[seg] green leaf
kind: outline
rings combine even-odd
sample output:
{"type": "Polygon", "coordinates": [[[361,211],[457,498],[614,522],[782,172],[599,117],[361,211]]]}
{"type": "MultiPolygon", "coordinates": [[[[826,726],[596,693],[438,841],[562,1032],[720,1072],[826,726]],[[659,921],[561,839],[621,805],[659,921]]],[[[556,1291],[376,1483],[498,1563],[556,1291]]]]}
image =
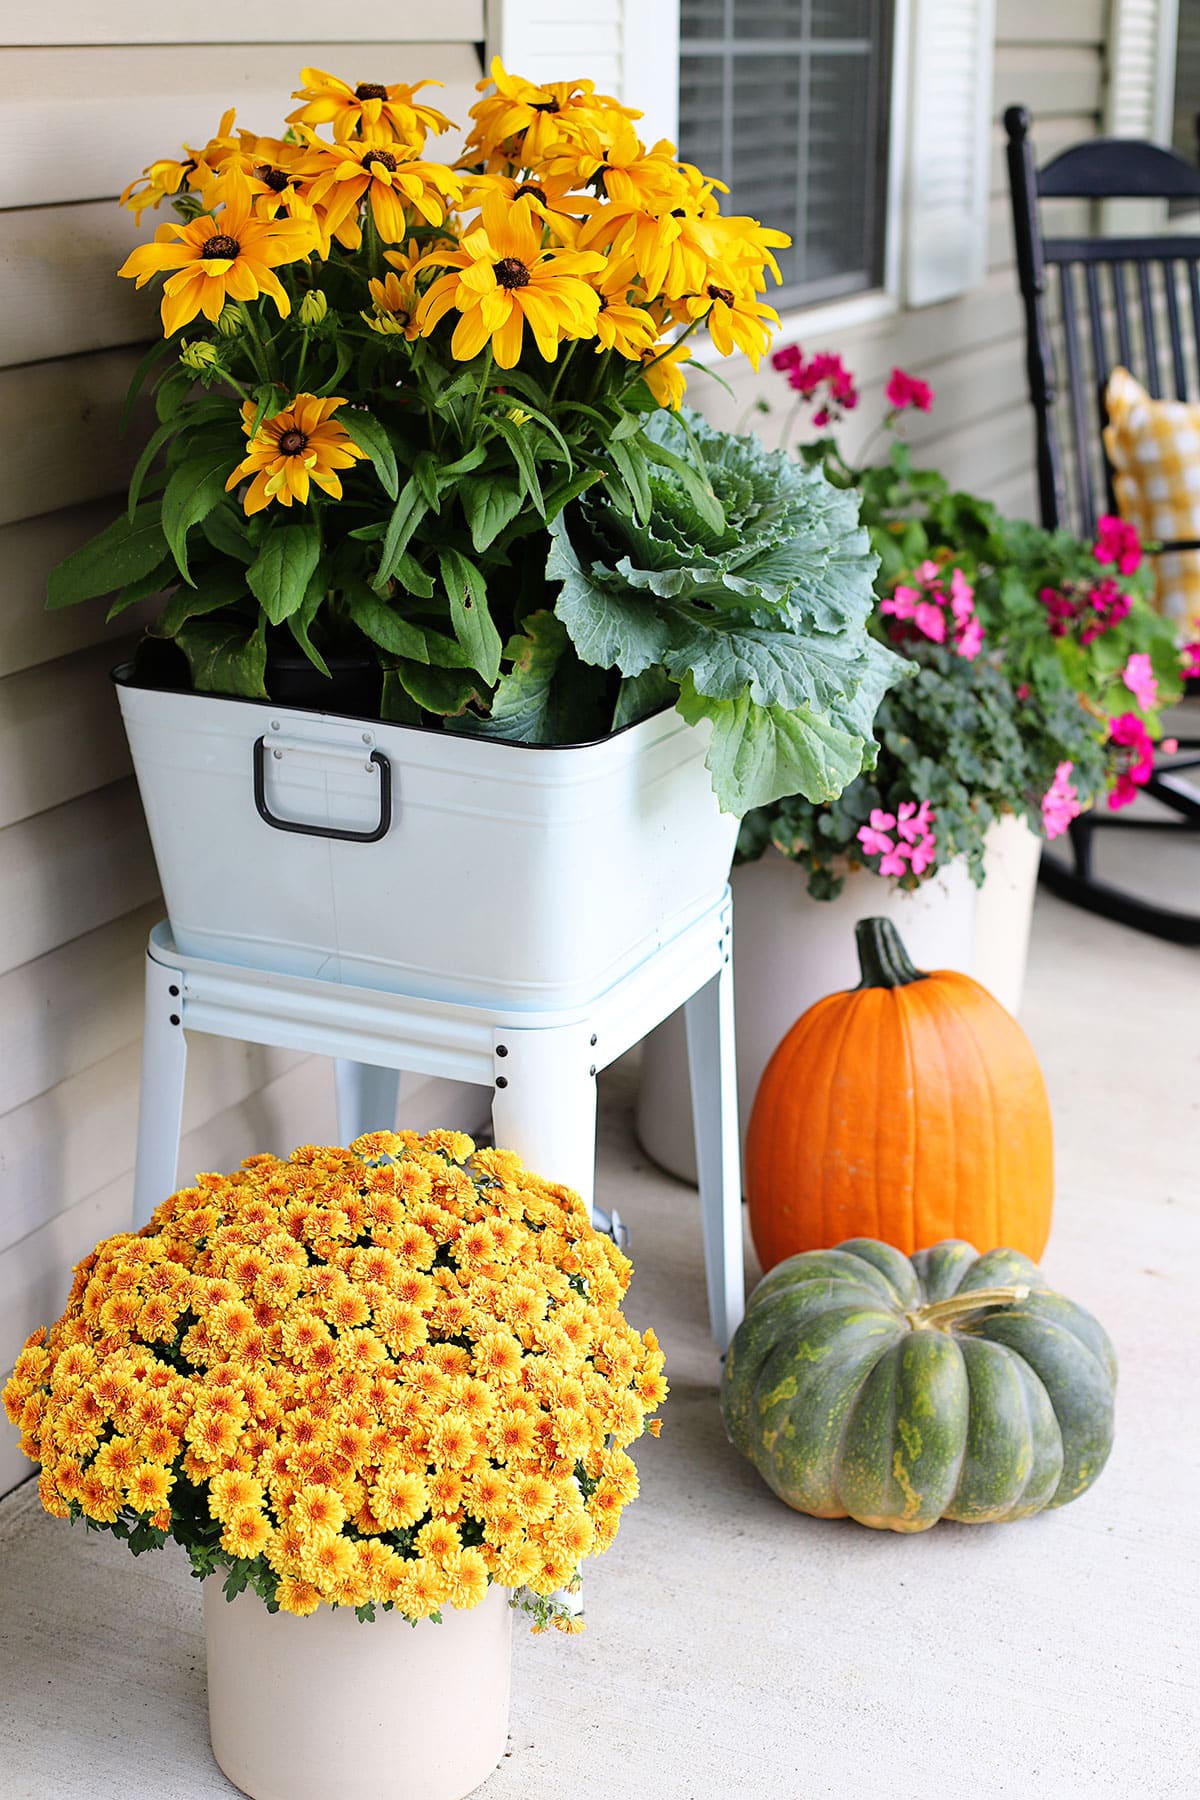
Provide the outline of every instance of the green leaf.
{"type": "Polygon", "coordinates": [[[106,611],[106,622],[110,622],[131,606],[171,586],[176,581],[177,575],[173,559],[168,556],[146,575],[122,587],[106,611]]]}
{"type": "Polygon", "coordinates": [[[201,523],[202,534],[211,546],[222,554],[247,565],[255,560],[256,549],[249,539],[241,509],[232,503],[215,507],[201,523]]]}
{"type": "Polygon", "coordinates": [[[604,669],[618,668],[624,676],[637,676],[654,664],[661,664],[670,647],[671,635],[667,620],[654,602],[624,586],[616,577],[605,580],[603,569],[598,577],[584,570],[568,537],[561,517],[551,524],[552,541],[546,567],[547,578],[561,580],[562,586],[554,611],[565,626],[582,661],[604,669]]]}
{"type": "Polygon", "coordinates": [[[649,521],[653,505],[653,497],[649,481],[647,456],[640,445],[636,446],[621,440],[614,440],[608,445],[609,454],[623,481],[632,501],[636,515],[644,523],[649,521]]]}
{"type": "Polygon", "coordinates": [[[807,708],[759,707],[744,693],[732,700],[716,700],[698,693],[688,677],[682,685],[676,707],[691,725],[708,719],[713,731],[706,762],[721,809],[741,816],[750,809],[796,793],[818,802],[834,799],[859,773],[863,765],[864,739],[807,708]]]}
{"type": "Polygon", "coordinates": [[[432,667],[402,659],[397,665],[395,673],[403,688],[422,711],[453,717],[461,716],[472,703],[481,700],[477,683],[468,672],[432,667]]]}
{"type": "Polygon", "coordinates": [[[385,429],[368,410],[356,407],[342,411],[339,419],[357,447],[367,454],[388,497],[394,501],[398,493],[398,476],[395,454],[385,429]]]}
{"type": "Polygon", "coordinates": [[[243,623],[198,620],[186,622],[174,639],[187,657],[194,687],[198,691],[252,698],[267,698],[265,683],[266,651],[265,634],[261,624],[249,633],[243,623]]]}
{"type": "Polygon", "coordinates": [[[434,582],[432,577],[408,550],[401,554],[395,566],[394,578],[409,593],[420,598],[427,599],[432,598],[434,591],[434,582]]]}
{"type": "Polygon", "coordinates": [[[486,582],[478,567],[456,549],[449,546],[438,551],[442,582],[449,600],[455,636],[488,687],[496,681],[499,671],[502,643],[488,607],[486,582]]]}
{"type": "Polygon", "coordinates": [[[182,576],[190,583],[186,541],[189,530],[204,519],[225,497],[225,485],[236,463],[230,452],[216,453],[210,451],[202,456],[190,457],[175,468],[168,482],[161,501],[162,530],[182,576]]]}
{"type": "Polygon", "coordinates": [[[440,467],[432,451],[426,451],[418,456],[414,464],[411,478],[429,510],[437,510],[440,486],[440,477],[446,473],[440,467]]]}
{"type": "Polygon", "coordinates": [[[709,480],[699,474],[694,466],[653,440],[646,440],[646,455],[652,460],[672,469],[686,489],[701,517],[713,532],[721,533],[726,529],[725,513],[709,480]]]}
{"type": "Polygon", "coordinates": [[[282,525],[274,522],[254,563],[246,570],[246,582],[273,625],[280,625],[301,607],[311,578],[316,570],[321,554],[321,535],[319,526],[313,520],[300,523],[282,525]]]}
{"type": "Polygon", "coordinates": [[[177,589],[152,628],[151,635],[164,638],[174,637],[189,619],[203,616],[247,598],[247,586],[244,572],[239,569],[235,571],[223,570],[205,572],[198,588],[185,587],[177,589]]]}
{"type": "Polygon", "coordinates": [[[459,494],[467,519],[473,546],[477,552],[484,552],[522,509],[524,498],[519,486],[490,475],[484,475],[460,485],[459,494]]]}
{"type": "Polygon", "coordinates": [[[182,428],[176,420],[168,420],[157,427],[144,447],[134,467],[130,480],[127,504],[127,515],[132,520],[147,472],[162,446],[182,428]]]}
{"type": "Polygon", "coordinates": [[[615,731],[649,716],[674,701],[678,688],[663,668],[652,667],[638,676],[624,678],[620,684],[611,727],[615,731]]]}
{"type": "Polygon", "coordinates": [[[55,609],[113,592],[148,575],[162,563],[168,551],[158,504],[139,507],[132,520],[124,514],[52,569],[48,579],[48,608],[55,609]]]}
{"type": "Polygon", "coordinates": [[[546,508],[531,446],[523,431],[513,421],[502,415],[489,416],[489,423],[509,445],[519,470],[525,491],[540,514],[545,518],[546,508]]]}
{"type": "Polygon", "coordinates": [[[123,405],[119,429],[121,436],[126,431],[132,411],[145,380],[155,363],[162,359],[171,347],[170,340],[163,338],[152,344],[141,359],[131,378],[123,405]]]}
{"type": "Polygon", "coordinates": [[[390,580],[415,531],[429,509],[414,476],[410,478],[400,492],[388,522],[381,550],[380,563],[372,584],[377,592],[382,591],[390,580]]]}
{"type": "Polygon", "coordinates": [[[559,741],[559,724],[552,703],[554,679],[569,642],[564,626],[552,613],[542,610],[525,619],[523,633],[510,639],[503,654],[513,662],[513,668],[501,677],[493,695],[489,718],[472,722],[472,731],[477,735],[524,743],[550,743],[559,741]]]}
{"type": "Polygon", "coordinates": [[[354,622],[371,641],[391,654],[404,657],[416,663],[427,664],[430,660],[424,631],[403,619],[393,607],[380,599],[364,584],[347,584],[344,595],[354,622]]]}
{"type": "Polygon", "coordinates": [[[310,580],[301,607],[287,619],[289,631],[312,665],[325,677],[331,678],[331,672],[322,654],[312,642],[309,634],[312,623],[325,600],[329,584],[327,567],[322,559],[310,580]]]}

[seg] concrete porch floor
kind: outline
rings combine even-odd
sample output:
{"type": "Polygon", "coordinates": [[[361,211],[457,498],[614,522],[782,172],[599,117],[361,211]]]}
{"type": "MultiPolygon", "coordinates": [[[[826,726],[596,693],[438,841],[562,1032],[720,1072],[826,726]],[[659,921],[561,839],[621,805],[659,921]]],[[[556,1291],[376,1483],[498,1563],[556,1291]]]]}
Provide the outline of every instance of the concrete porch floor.
{"type": "MultiPolygon", "coordinates": [[[[975,1800],[1193,1800],[1200,1792],[1200,1538],[1195,1501],[1200,1484],[1196,1373],[1200,1345],[1200,959],[1040,898],[1023,1017],[1046,1069],[1058,1130],[1059,1194],[1046,1274],[1107,1324],[1122,1362],[1117,1439],[1110,1465],[1092,1491],[1067,1509],[1007,1527],[940,1526],[915,1539],[799,1517],[776,1500],[725,1441],[715,1399],[720,1366],[708,1340],[695,1194],[647,1165],[631,1135],[634,1068],[618,1066],[605,1082],[600,1197],[630,1221],[637,1272],[628,1311],[663,1337],[672,1387],[661,1441],[638,1446],[644,1493],[588,1582],[588,1631],[576,1640],[517,1631],[510,1750],[480,1794],[490,1800],[975,1800]]],[[[176,1551],[134,1561],[120,1544],[43,1517],[30,1483],[0,1505],[0,1795],[3,1800],[210,1800],[235,1794],[208,1754],[200,1593],[176,1551]]],[[[1172,870],[1177,904],[1200,894],[1200,845],[1192,841],[1172,870]]]]}

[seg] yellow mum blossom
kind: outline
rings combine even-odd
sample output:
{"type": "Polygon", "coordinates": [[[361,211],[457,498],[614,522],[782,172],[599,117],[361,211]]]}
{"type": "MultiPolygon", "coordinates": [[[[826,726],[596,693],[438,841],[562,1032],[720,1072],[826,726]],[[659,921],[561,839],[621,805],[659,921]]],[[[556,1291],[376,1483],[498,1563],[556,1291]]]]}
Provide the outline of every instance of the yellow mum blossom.
{"type": "Polygon", "coordinates": [[[513,369],[520,359],[526,322],[544,359],[553,362],[562,339],[593,336],[600,298],[584,278],[604,267],[602,255],[542,248],[541,224],[527,198],[508,207],[499,193],[484,199],[480,226],[464,236],[460,251],[434,251],[424,260],[459,270],[437,278],[421,303],[418,317],[422,335],[428,335],[453,307],[461,313],[451,341],[451,353],[459,361],[469,361],[490,342],[498,366],[513,369]]]}
{"type": "Polygon", "coordinates": [[[185,224],[165,224],[159,228],[155,242],[134,248],[117,274],[134,279],[139,289],[158,273],[166,274],[161,309],[164,334],[169,337],[201,313],[215,322],[227,299],[248,302],[267,294],[285,318],[292,304],[273,269],[308,256],[316,244],[312,226],[304,221],[258,219],[251,215],[248,195],[233,197],[216,218],[203,214],[185,224]]]}
{"type": "Polygon", "coordinates": [[[118,1235],[80,1265],[63,1320],[27,1342],[3,1395],[27,1453],[43,1462],[38,1494],[52,1515],[81,1511],[96,1524],[150,1527],[197,1549],[194,1502],[171,1504],[191,1483],[222,1530],[218,1557],[251,1570],[255,1586],[287,1612],[384,1601],[416,1620],[447,1606],[475,1606],[493,1581],[549,1593],[575,1579],[580,1559],[608,1544],[637,1480],[631,1461],[611,1447],[636,1435],[663,1388],[658,1340],[633,1333],[617,1310],[630,1273],[624,1257],[594,1233],[578,1197],[531,1174],[510,1152],[480,1152],[460,1133],[374,1135],[356,1153],[307,1145],[286,1162],[256,1156],[232,1176],[207,1175],[162,1205],[144,1236],[118,1235]],[[373,1240],[340,1235],[339,1219],[365,1221],[369,1202],[392,1201],[373,1240]],[[381,1321],[397,1311],[421,1327],[418,1343],[394,1348],[381,1321]],[[179,1308],[169,1336],[146,1339],[141,1328],[163,1302],[179,1308]]]}
{"type": "Polygon", "coordinates": [[[336,142],[358,139],[365,143],[399,142],[419,151],[428,132],[439,134],[455,127],[443,113],[415,96],[422,88],[444,85],[427,79],[411,85],[364,82],[351,86],[339,78],[310,66],[300,70],[301,86],[292,96],[306,103],[288,115],[288,122],[312,126],[331,122],[336,142]]]}
{"type": "MultiPolygon", "coordinates": [[[[245,514],[252,515],[274,501],[290,507],[294,500],[306,505],[312,483],[335,500],[343,497],[338,471],[351,467],[365,456],[342,425],[331,418],[335,410],[346,403],[341,399],[302,394],[254,431],[246,456],[226,481],[228,491],[247,479],[251,482],[243,502],[245,514]]],[[[310,1363],[325,1332],[322,1320],[303,1314],[290,1319],[283,1329],[310,1363]]],[[[242,405],[243,430],[250,435],[257,409],[251,400],[242,405]]]]}

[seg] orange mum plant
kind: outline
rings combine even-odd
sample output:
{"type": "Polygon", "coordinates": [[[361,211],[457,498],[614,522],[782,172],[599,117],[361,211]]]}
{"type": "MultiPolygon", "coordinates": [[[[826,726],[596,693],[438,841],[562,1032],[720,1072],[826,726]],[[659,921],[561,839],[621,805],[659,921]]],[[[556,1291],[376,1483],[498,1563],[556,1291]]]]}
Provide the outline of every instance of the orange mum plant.
{"type": "Polygon", "coordinates": [[[345,1149],[301,1146],[285,1161],[257,1154],[232,1175],[206,1174],[165,1201],[141,1233],[111,1236],[78,1266],[63,1317],[29,1337],[2,1396],[26,1454],[42,1464],[38,1493],[47,1512],[110,1530],[137,1553],[176,1540],[201,1579],[223,1568],[229,1597],[251,1586],[272,1609],[308,1615],[322,1603],[355,1608],[363,1620],[395,1607],[412,1622],[478,1604],[492,1582],[511,1589],[539,1627],[581,1628],[559,1593],[577,1588],[580,1560],[609,1546],[639,1478],[627,1450],[668,1392],[655,1334],[637,1334],[620,1313],[632,1266],[611,1241],[594,1231],[579,1196],[534,1174],[507,1151],[479,1149],[461,1132],[371,1133],[345,1149]]]}

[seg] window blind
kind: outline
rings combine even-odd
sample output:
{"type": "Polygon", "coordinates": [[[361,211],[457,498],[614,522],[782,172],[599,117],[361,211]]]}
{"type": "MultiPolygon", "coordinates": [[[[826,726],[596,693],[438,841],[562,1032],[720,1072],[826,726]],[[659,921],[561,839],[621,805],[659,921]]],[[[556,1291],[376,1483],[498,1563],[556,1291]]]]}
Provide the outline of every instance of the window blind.
{"type": "Polygon", "coordinates": [[[883,265],[892,17],[892,0],[681,0],[679,144],[683,156],[730,186],[729,208],[790,232],[793,246],[779,256],[786,304],[807,304],[880,285],[883,265]]]}

